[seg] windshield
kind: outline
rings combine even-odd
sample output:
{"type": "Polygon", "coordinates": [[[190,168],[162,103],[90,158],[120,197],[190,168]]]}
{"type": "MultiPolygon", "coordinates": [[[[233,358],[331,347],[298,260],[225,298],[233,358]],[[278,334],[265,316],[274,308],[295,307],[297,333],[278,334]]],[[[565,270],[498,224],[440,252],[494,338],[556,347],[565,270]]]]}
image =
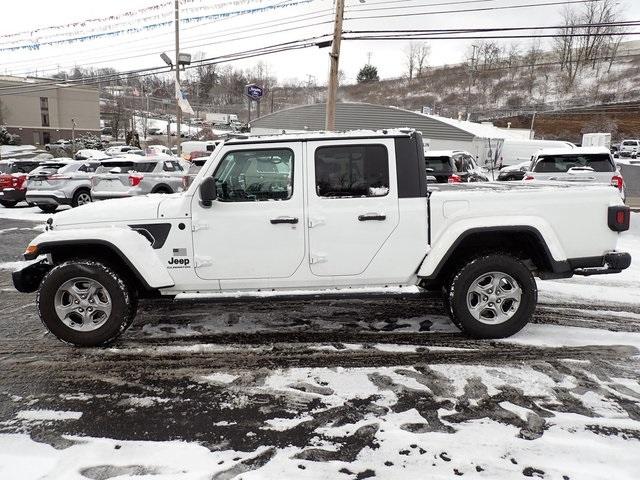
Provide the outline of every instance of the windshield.
{"type": "Polygon", "coordinates": [[[566,173],[569,169],[578,167],[590,167],[596,172],[611,172],[615,171],[615,167],[608,154],[574,154],[572,155],[566,155],[544,156],[539,157],[533,171],[543,173],[566,173]]]}
{"type": "Polygon", "coordinates": [[[123,174],[131,171],[142,173],[152,172],[157,164],[157,162],[143,162],[121,161],[115,162],[105,162],[97,169],[96,173],[107,173],[112,169],[119,166],[123,174]]]}
{"type": "Polygon", "coordinates": [[[433,172],[452,172],[451,162],[451,158],[448,156],[438,156],[436,157],[425,157],[426,168],[433,172]]]}

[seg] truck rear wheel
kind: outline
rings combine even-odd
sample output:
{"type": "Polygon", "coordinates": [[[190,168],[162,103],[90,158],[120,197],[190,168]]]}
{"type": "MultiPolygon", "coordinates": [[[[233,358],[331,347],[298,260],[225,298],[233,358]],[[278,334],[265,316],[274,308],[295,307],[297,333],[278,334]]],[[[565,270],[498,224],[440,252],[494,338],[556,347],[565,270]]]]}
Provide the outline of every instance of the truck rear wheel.
{"type": "Polygon", "coordinates": [[[445,303],[454,322],[462,331],[475,338],[502,338],[510,336],[521,330],[531,319],[537,303],[537,286],[531,272],[522,261],[508,254],[493,253],[474,258],[461,267],[446,289],[448,297],[445,303]]]}
{"type": "Polygon", "coordinates": [[[135,315],[136,297],[120,275],[107,265],[96,261],[86,260],[70,260],[54,267],[47,273],[41,282],[36,301],[41,319],[46,328],[60,340],[82,347],[101,346],[110,344],[129,327],[135,315]]]}
{"type": "Polygon", "coordinates": [[[4,206],[6,208],[12,208],[16,206],[18,202],[17,201],[1,200],[0,201],[0,205],[4,206]]]}

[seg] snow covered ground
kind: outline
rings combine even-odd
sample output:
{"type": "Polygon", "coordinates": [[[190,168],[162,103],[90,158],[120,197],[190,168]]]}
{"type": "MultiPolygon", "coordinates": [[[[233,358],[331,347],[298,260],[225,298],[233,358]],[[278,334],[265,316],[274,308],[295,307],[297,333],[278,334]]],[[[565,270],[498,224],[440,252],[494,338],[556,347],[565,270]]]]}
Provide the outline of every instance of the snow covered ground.
{"type": "MultiPolygon", "coordinates": [[[[516,478],[637,480],[640,458],[640,329],[640,214],[633,214],[631,231],[622,234],[619,249],[629,251],[634,258],[631,268],[621,274],[539,282],[541,305],[535,321],[514,337],[494,343],[464,339],[441,313],[402,303],[294,302],[280,306],[255,303],[238,306],[202,304],[191,309],[145,306],[124,340],[108,349],[81,350],[64,347],[45,335],[36,320],[33,301],[1,287],[0,389],[0,479],[37,480],[136,479],[173,480],[294,478],[299,479],[430,478],[511,479],[516,478]]],[[[0,209],[0,239],[35,234],[47,216],[32,208],[0,209]],[[15,218],[39,223],[8,227],[3,221],[15,218]]],[[[0,287],[8,286],[7,271],[15,266],[6,261],[0,268],[0,287]]]]}

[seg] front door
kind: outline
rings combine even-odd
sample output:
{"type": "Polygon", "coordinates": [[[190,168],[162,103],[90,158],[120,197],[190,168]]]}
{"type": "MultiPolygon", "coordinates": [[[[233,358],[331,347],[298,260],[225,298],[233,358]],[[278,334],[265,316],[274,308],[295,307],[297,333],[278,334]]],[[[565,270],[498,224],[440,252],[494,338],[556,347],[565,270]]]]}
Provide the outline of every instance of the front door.
{"type": "Polygon", "coordinates": [[[395,162],[395,151],[393,139],[378,142],[357,144],[353,141],[339,142],[308,142],[306,159],[308,196],[310,269],[314,275],[321,276],[359,275],[363,273],[399,223],[399,213],[397,183],[391,180],[396,179],[395,162]]]}
{"type": "Polygon", "coordinates": [[[193,241],[197,276],[204,279],[254,279],[285,278],[291,276],[301,264],[305,256],[302,157],[301,143],[269,144],[265,147],[245,149],[241,146],[229,147],[213,173],[218,191],[218,198],[211,207],[201,206],[198,195],[193,198],[193,241]]]}

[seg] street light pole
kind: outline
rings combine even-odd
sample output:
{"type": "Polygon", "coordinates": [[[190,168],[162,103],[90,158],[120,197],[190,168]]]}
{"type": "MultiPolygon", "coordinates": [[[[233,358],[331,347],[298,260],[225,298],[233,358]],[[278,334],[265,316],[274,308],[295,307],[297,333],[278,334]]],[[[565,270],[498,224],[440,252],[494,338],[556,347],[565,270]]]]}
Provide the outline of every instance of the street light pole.
{"type": "Polygon", "coordinates": [[[335,130],[335,121],[338,81],[339,61],[343,21],[345,4],[345,0],[336,0],[336,6],[333,37],[332,46],[332,50],[330,54],[330,67],[327,96],[325,130],[335,130]]]}
{"type": "Polygon", "coordinates": [[[75,118],[73,118],[71,119],[72,127],[72,139],[71,152],[73,158],[75,155],[75,134],[76,122],[75,118]]]}
{"type": "MultiPolygon", "coordinates": [[[[179,56],[179,0],[175,0],[175,74],[176,88],[179,88],[180,82],[180,71],[178,58],[179,56]]],[[[176,142],[177,150],[177,156],[181,156],[181,147],[180,143],[181,137],[181,133],[182,111],[176,94],[176,118],[177,138],[176,142]]]]}

